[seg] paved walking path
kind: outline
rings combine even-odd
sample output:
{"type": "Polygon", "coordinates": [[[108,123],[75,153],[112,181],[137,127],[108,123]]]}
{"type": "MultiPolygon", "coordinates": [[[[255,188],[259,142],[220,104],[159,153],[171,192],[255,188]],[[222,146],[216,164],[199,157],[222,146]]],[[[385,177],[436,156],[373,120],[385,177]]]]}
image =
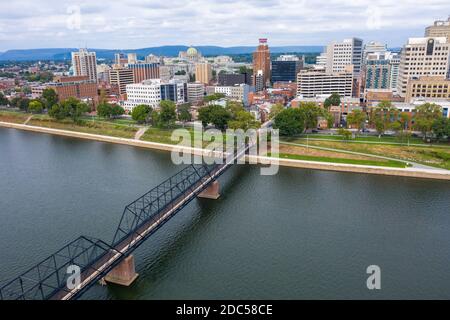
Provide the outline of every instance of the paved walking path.
{"type": "Polygon", "coordinates": [[[32,114],[31,117],[30,115],[24,123],[24,125],[27,125],[32,118],[33,116],[32,114]]]}
{"type": "Polygon", "coordinates": [[[134,139],[136,140],[140,140],[141,138],[145,133],[148,129],[148,127],[144,127],[142,128],[141,128],[136,132],[135,137],[134,139]]]}
{"type": "Polygon", "coordinates": [[[343,153],[355,155],[365,156],[387,160],[398,161],[410,164],[411,166],[415,168],[430,169],[430,170],[435,169],[439,169],[434,167],[428,166],[413,162],[399,159],[376,155],[358,152],[344,150],[324,147],[312,146],[304,144],[291,143],[287,142],[280,142],[280,144],[283,144],[295,146],[305,147],[313,149],[343,153]]]}

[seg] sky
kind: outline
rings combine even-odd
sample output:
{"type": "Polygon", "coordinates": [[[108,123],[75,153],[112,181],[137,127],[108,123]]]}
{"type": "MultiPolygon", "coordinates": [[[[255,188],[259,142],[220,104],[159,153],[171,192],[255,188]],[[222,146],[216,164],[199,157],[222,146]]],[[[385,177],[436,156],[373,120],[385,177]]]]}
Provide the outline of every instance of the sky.
{"type": "Polygon", "coordinates": [[[444,0],[242,0],[116,0],[112,1],[86,0],[0,0],[0,51],[13,49],[56,48],[74,48],[81,47],[115,49],[134,49],[166,45],[216,45],[225,47],[236,46],[255,46],[261,37],[268,37],[270,46],[297,45],[325,45],[329,42],[354,36],[362,38],[366,41],[382,41],[390,47],[398,47],[403,45],[409,37],[423,37],[425,27],[432,24],[435,19],[446,20],[450,13],[450,0],[444,0]]]}

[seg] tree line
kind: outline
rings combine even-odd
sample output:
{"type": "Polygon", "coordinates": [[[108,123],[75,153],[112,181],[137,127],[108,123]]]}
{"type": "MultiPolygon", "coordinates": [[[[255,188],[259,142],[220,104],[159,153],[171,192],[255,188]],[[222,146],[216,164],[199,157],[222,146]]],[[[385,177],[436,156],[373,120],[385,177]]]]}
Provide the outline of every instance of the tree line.
{"type": "MultiPolygon", "coordinates": [[[[413,130],[421,131],[424,140],[429,140],[433,139],[442,140],[450,140],[450,120],[443,115],[443,111],[441,106],[431,103],[426,103],[416,107],[413,113],[405,112],[401,112],[389,101],[382,101],[374,108],[367,112],[357,109],[348,114],[346,120],[346,124],[347,128],[351,127],[357,129],[357,134],[360,134],[367,124],[376,129],[380,136],[384,134],[389,130],[393,131],[401,138],[409,137],[413,130]]],[[[292,108],[286,109],[282,106],[274,106],[270,115],[274,120],[274,127],[280,130],[280,134],[286,136],[291,136],[305,133],[307,130],[317,128],[318,120],[321,118],[328,120],[329,127],[332,127],[333,119],[329,111],[330,106],[340,105],[340,99],[335,95],[333,95],[325,101],[324,108],[321,108],[314,103],[301,103],[299,108],[292,108]]],[[[352,134],[344,128],[340,128],[340,134],[347,136],[352,134]]]]}
{"type": "Polygon", "coordinates": [[[48,88],[44,90],[41,97],[37,99],[29,99],[25,97],[17,96],[9,100],[0,92],[0,105],[11,106],[9,107],[21,109],[21,111],[33,113],[41,113],[45,110],[50,110],[53,106],[59,102],[58,96],[55,90],[48,88]]]}

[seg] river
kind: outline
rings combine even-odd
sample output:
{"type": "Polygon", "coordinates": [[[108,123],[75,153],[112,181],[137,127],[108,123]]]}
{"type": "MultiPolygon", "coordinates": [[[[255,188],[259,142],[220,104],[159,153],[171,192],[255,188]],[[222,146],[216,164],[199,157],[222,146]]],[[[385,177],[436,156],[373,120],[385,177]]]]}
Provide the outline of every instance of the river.
{"type": "MultiPolygon", "coordinates": [[[[135,252],[136,268],[140,276],[131,288],[95,285],[82,299],[408,299],[450,299],[450,182],[284,168],[276,176],[261,176],[257,166],[234,166],[220,179],[222,197],[218,200],[195,200],[168,223],[135,252]],[[373,291],[368,290],[366,268],[371,265],[380,265],[382,289],[373,291]]],[[[129,203],[179,170],[170,160],[170,154],[132,147],[53,136],[0,128],[0,283],[16,276],[80,235],[91,236],[111,241],[125,205],[129,203]]]]}

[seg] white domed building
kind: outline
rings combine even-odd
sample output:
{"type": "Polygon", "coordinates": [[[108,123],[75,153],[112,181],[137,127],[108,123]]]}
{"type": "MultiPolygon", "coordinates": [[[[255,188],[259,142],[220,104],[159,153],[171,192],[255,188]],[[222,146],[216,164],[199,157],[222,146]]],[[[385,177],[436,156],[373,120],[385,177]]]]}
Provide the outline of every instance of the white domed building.
{"type": "Polygon", "coordinates": [[[191,62],[197,62],[201,60],[202,59],[202,55],[201,54],[196,48],[192,47],[191,47],[185,52],[183,51],[179,53],[179,58],[191,62]]]}

